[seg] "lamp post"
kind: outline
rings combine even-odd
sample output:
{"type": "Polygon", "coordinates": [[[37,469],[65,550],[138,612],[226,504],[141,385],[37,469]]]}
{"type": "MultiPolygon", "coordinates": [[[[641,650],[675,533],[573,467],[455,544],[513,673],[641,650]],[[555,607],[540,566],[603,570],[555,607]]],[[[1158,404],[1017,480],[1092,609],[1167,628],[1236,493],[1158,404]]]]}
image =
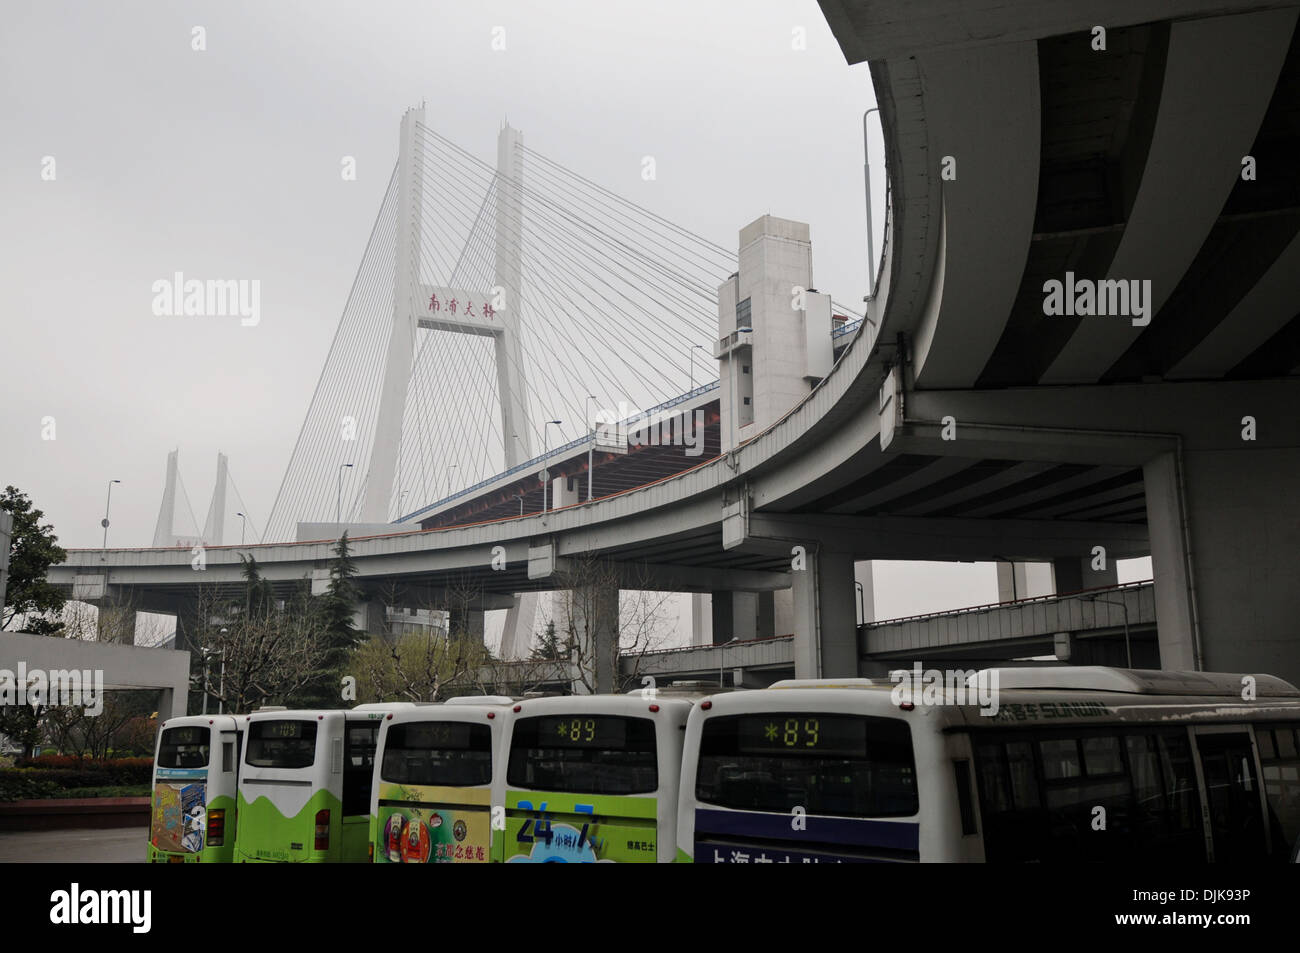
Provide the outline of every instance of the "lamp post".
{"type": "Polygon", "coordinates": [[[241,546],[243,546],[245,541],[246,515],[241,512],[236,513],[236,515],[241,518],[241,546]]]}
{"type": "MultiPolygon", "coordinates": [[[[588,459],[587,502],[591,502],[593,491],[593,466],[594,450],[595,430],[593,426],[588,452],[588,459]]],[[[586,401],[596,400],[594,395],[587,395],[586,401]]],[[[587,416],[588,421],[592,421],[589,412],[587,416]]],[[[584,412],[588,408],[585,402],[584,407],[584,412]]]]}
{"type": "Polygon", "coordinates": [[[694,368],[694,349],[704,349],[704,346],[699,344],[694,344],[688,351],[690,362],[690,391],[694,391],[695,387],[693,374],[694,368]]]}
{"type": "Polygon", "coordinates": [[[119,480],[113,479],[108,482],[105,516],[101,524],[104,530],[103,539],[103,548],[106,552],[107,546],[107,542],[108,528],[110,524],[109,515],[111,504],[111,493],[112,485],[122,482],[119,480]]]}
{"type": "Polygon", "coordinates": [[[737,642],[742,641],[737,637],[733,637],[728,642],[722,644],[720,653],[719,684],[720,688],[723,687],[723,676],[725,657],[725,652],[727,647],[737,642]]]}
{"type": "MultiPolygon", "coordinates": [[[[544,423],[544,450],[543,459],[549,454],[549,445],[548,438],[549,432],[547,428],[552,425],[560,426],[563,422],[559,420],[551,420],[544,423]]],[[[543,512],[548,512],[548,507],[547,496],[548,490],[547,485],[549,482],[549,467],[544,466],[543,475],[542,479],[544,496],[543,499],[543,512]]]]}
{"type": "Polygon", "coordinates": [[[1126,603],[1099,598],[1098,596],[1085,596],[1093,602],[1102,602],[1111,605],[1119,606],[1123,610],[1125,642],[1126,649],[1127,667],[1132,669],[1131,645],[1129,631],[1129,620],[1126,603]]]}
{"type": "Polygon", "coordinates": [[[869,291],[864,300],[872,300],[876,294],[874,285],[876,268],[876,263],[874,257],[872,211],[872,198],[868,147],[867,120],[871,113],[879,111],[878,107],[873,107],[864,112],[863,118],[864,160],[864,172],[866,199],[867,240],[868,248],[868,275],[869,291]]]}
{"type": "Polygon", "coordinates": [[[864,586],[862,582],[855,580],[855,587],[858,593],[859,605],[859,625],[865,624],[864,586]]]}
{"type": "Polygon", "coordinates": [[[524,496],[522,492],[517,496],[520,507],[520,517],[524,516],[524,496]]]}
{"type": "Polygon", "coordinates": [[[338,472],[336,502],[336,524],[341,523],[341,491],[342,473],[343,469],[350,468],[355,465],[351,463],[347,463],[339,465],[338,472]]]}

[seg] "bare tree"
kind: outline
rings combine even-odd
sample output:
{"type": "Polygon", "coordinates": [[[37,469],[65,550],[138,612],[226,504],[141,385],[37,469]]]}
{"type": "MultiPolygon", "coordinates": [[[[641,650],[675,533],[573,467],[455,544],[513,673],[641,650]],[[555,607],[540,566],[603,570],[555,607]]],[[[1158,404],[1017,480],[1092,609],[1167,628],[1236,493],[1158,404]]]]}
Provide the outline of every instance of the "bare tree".
{"type": "MultiPolygon", "coordinates": [[[[436,612],[447,611],[449,620],[446,630],[427,624],[417,625],[414,631],[403,631],[409,623],[401,625],[398,631],[374,635],[354,650],[350,666],[358,679],[358,700],[373,701],[389,700],[434,701],[483,685],[482,671],[492,660],[477,628],[470,626],[471,611],[481,603],[482,588],[466,573],[440,587],[423,592],[416,599],[416,608],[426,610],[428,615],[420,618],[431,623],[436,612]]],[[[388,609],[398,608],[405,598],[390,586],[380,597],[388,609]]]]}
{"type": "Polygon", "coordinates": [[[553,644],[559,655],[568,662],[576,690],[586,693],[621,692],[639,685],[643,654],[662,645],[667,637],[670,593],[652,590],[653,579],[647,565],[619,563],[591,553],[569,559],[557,577],[562,589],[553,602],[546,629],[554,632],[553,644]]]}

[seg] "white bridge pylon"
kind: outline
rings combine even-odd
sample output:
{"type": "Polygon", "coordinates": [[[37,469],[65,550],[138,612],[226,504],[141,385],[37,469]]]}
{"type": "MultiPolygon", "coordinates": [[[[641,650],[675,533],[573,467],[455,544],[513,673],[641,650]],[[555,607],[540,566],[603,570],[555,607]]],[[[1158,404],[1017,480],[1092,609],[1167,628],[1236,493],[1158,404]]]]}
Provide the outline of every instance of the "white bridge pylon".
{"type": "MultiPolygon", "coordinates": [[[[402,118],[398,167],[396,249],[393,312],[374,438],[371,447],[361,521],[371,523],[389,522],[401,448],[404,414],[420,328],[493,338],[505,466],[510,468],[533,457],[520,339],[521,318],[522,178],[522,136],[507,123],[499,133],[495,200],[495,287],[475,290],[432,285],[421,280],[424,146],[416,124],[424,125],[424,106],[408,109],[402,118]]],[[[502,658],[515,658],[529,651],[536,610],[536,593],[517,594],[508,613],[500,653],[502,658]]]]}

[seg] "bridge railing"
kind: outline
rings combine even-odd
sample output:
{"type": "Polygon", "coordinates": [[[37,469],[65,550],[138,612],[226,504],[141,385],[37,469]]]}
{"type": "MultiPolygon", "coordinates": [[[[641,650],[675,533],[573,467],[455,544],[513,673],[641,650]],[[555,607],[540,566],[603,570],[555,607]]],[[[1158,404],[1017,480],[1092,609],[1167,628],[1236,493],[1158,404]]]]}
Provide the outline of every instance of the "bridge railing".
{"type": "Polygon", "coordinates": [[[921,614],[876,621],[860,624],[858,629],[865,629],[954,616],[961,616],[1004,609],[1021,607],[1038,603],[1048,603],[1080,598],[1089,598],[1106,593],[1117,593],[1140,590],[1153,584],[1152,578],[1117,585],[1094,587],[1067,593],[1056,593],[921,614]]]}
{"type": "MultiPolygon", "coordinates": [[[[547,461],[584,446],[596,438],[597,432],[593,430],[565,444],[478,482],[398,519],[394,522],[405,522],[434,511],[456,500],[473,494],[514,474],[528,471],[537,467],[547,461]]],[[[608,424],[622,432],[625,427],[639,421],[647,421],[655,415],[698,397],[718,388],[720,383],[717,380],[704,384],[644,411],[639,412],[619,422],[608,424]]]]}

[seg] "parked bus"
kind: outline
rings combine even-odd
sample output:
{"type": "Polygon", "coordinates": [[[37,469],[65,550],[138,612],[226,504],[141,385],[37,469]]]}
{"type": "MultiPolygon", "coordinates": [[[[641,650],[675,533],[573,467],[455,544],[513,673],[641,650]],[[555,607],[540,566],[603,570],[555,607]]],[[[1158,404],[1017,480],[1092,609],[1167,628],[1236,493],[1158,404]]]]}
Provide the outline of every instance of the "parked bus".
{"type": "Polygon", "coordinates": [[[231,862],[236,831],[236,800],[242,732],[235,718],[226,714],[172,718],[164,723],[156,745],[151,794],[152,799],[148,857],[150,863],[231,862]]]}
{"type": "Polygon", "coordinates": [[[969,703],[974,692],[908,692],[888,680],[792,681],[704,700],[692,712],[686,732],[678,829],[679,859],[700,862],[805,862],[922,861],[1122,862],[1157,859],[1191,862],[1290,859],[1300,845],[1300,692],[1278,677],[1130,670],[1099,667],[989,669],[966,682],[996,687],[996,705],[969,703]]]}
{"type": "Polygon", "coordinates": [[[505,828],[493,838],[494,859],[507,862],[666,862],[674,858],[683,729],[692,704],[690,698],[645,694],[638,690],[627,696],[572,696],[531,699],[514,704],[498,757],[494,803],[505,805],[505,828]]]}
{"type": "Polygon", "coordinates": [[[491,801],[494,757],[510,715],[513,699],[506,696],[476,696],[451,699],[443,704],[419,705],[386,714],[380,726],[371,799],[370,858],[376,863],[486,863],[492,859],[491,801]]]}
{"type": "Polygon", "coordinates": [[[365,705],[351,711],[260,710],[243,718],[246,734],[238,793],[239,827],[235,842],[235,859],[241,862],[367,862],[368,854],[372,778],[377,735],[384,715],[396,706],[365,705]]]}

